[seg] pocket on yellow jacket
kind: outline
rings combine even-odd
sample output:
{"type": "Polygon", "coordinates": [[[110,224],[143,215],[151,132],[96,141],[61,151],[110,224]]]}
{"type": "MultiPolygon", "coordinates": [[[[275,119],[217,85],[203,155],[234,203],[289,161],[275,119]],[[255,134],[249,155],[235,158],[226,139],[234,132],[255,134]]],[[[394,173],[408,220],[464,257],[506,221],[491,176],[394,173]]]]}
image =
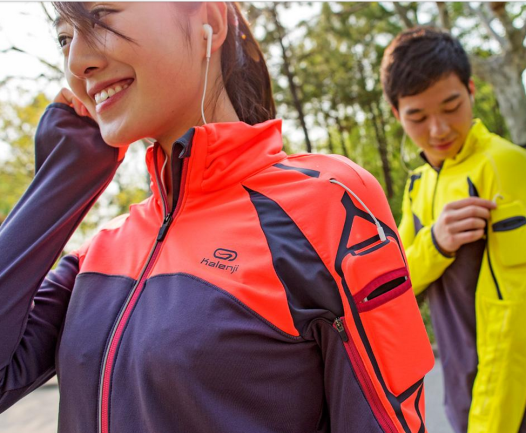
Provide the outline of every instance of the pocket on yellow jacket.
{"type": "Polygon", "coordinates": [[[468,433],[513,433],[518,431],[526,406],[526,357],[524,353],[524,348],[526,344],[526,330],[524,318],[526,314],[526,302],[493,299],[482,295],[478,300],[477,323],[478,331],[477,341],[479,360],[478,371],[473,390],[473,399],[469,417],[468,433]]]}

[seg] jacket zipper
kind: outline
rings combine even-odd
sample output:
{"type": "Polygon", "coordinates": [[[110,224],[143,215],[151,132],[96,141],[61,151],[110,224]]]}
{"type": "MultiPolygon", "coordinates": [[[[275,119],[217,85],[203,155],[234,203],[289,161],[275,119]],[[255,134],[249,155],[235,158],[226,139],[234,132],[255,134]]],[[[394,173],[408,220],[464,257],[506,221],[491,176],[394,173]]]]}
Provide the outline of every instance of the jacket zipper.
{"type": "Polygon", "coordinates": [[[437,172],[437,176],[434,190],[433,194],[432,203],[432,218],[434,221],[435,217],[435,202],[438,185],[439,176],[440,176],[441,169],[438,169],[437,172]]]}
{"type": "Polygon", "coordinates": [[[184,192],[184,187],[186,179],[188,161],[186,158],[183,162],[179,194],[175,208],[168,214],[167,196],[159,177],[157,164],[154,164],[157,183],[161,193],[165,217],[156,238],[155,243],[145,264],[139,278],[129,294],[113,328],[103,359],[100,382],[99,393],[98,428],[99,433],[109,433],[109,402],[112,372],[116,354],[124,329],[142,291],[145,283],[156,261],[169,228],[177,215],[180,209],[184,192]]]}
{"type": "Polygon", "coordinates": [[[358,378],[359,383],[373,412],[378,420],[382,428],[386,429],[387,432],[396,433],[397,430],[382,404],[355,345],[350,335],[344,322],[343,318],[336,318],[333,324],[334,327],[338,332],[341,338],[352,365],[358,378]]]}
{"type": "Polygon", "coordinates": [[[497,294],[499,300],[503,300],[502,292],[501,292],[492,264],[491,257],[490,259],[489,244],[488,227],[487,224],[485,229],[486,239],[486,245],[485,247],[487,256],[488,264],[491,275],[494,282],[497,294]]]}

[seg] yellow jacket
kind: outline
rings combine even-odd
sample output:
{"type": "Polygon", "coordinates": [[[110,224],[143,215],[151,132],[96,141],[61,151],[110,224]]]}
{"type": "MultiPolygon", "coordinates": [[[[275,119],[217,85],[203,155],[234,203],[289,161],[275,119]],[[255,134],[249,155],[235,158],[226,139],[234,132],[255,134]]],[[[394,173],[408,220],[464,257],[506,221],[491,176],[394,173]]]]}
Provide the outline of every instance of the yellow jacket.
{"type": "MultiPolygon", "coordinates": [[[[437,338],[442,358],[454,359],[456,353],[449,353],[454,346],[447,342],[463,333],[462,329],[455,328],[455,324],[463,322],[462,314],[455,310],[466,306],[455,305],[455,298],[450,296],[457,288],[451,285],[462,285],[462,276],[472,265],[478,274],[478,282],[474,283],[475,288],[459,288],[466,293],[473,291],[476,328],[476,357],[479,366],[475,370],[471,407],[465,421],[459,420],[462,416],[455,407],[446,408],[449,417],[459,430],[467,428],[468,433],[511,433],[519,431],[526,407],[526,152],[519,147],[488,131],[479,120],[475,120],[463,147],[454,158],[446,160],[439,172],[427,163],[412,172],[404,194],[402,219],[399,230],[406,251],[413,287],[416,294],[436,285],[442,286],[433,293],[435,304],[443,304],[436,311],[446,312],[449,317],[433,317],[433,304],[431,310],[435,333],[441,327],[441,339],[437,338]],[[444,256],[435,244],[431,228],[446,204],[474,195],[497,202],[497,207],[491,214],[480,255],[456,268],[456,275],[445,285],[443,280],[454,262],[459,260],[459,252],[469,250],[470,246],[462,247],[455,258],[444,256]],[[441,353],[447,347],[448,353],[441,353]]],[[[469,347],[469,332],[465,332],[460,343],[469,347]]],[[[443,363],[445,376],[448,367],[443,363]]],[[[455,389],[448,391],[454,397],[455,389]]]]}

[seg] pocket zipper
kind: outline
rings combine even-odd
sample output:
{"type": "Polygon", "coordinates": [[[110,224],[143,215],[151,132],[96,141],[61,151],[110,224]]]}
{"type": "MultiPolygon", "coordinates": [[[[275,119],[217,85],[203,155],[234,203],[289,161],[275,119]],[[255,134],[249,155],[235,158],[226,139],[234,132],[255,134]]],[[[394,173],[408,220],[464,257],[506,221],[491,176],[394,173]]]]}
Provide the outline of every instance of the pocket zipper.
{"type": "Polygon", "coordinates": [[[385,408],[382,404],[355,345],[353,340],[349,336],[348,331],[344,322],[343,317],[334,319],[333,326],[338,332],[341,338],[354,370],[361,388],[365,395],[367,401],[368,401],[375,416],[382,427],[387,432],[396,433],[397,429],[388,414],[385,408]]]}

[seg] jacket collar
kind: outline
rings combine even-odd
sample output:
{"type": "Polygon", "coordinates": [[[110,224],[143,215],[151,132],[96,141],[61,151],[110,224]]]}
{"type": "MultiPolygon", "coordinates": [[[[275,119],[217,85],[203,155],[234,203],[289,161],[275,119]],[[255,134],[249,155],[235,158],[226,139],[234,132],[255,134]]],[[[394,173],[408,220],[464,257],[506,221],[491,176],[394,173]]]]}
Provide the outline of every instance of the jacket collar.
{"type": "MultiPolygon", "coordinates": [[[[192,193],[206,193],[226,188],[245,179],[249,176],[284,159],[287,155],[282,151],[281,120],[270,120],[259,124],[249,125],[243,122],[217,123],[191,128],[188,132],[174,143],[173,157],[183,160],[187,159],[187,169],[185,183],[185,194],[192,193]]],[[[159,144],[155,144],[147,149],[146,162],[150,175],[152,192],[156,200],[160,201],[159,189],[154,164],[154,147],[158,146],[159,155],[163,155],[159,144]]],[[[157,161],[159,174],[164,163],[164,157],[158,157],[157,161]]]]}
{"type": "MultiPolygon", "coordinates": [[[[489,133],[489,132],[480,119],[474,119],[472,126],[461,149],[453,158],[445,160],[442,169],[445,167],[450,167],[462,162],[471,156],[476,150],[479,144],[489,133]]],[[[420,152],[421,158],[429,165],[433,168],[425,156],[424,152],[420,152]]]]}

